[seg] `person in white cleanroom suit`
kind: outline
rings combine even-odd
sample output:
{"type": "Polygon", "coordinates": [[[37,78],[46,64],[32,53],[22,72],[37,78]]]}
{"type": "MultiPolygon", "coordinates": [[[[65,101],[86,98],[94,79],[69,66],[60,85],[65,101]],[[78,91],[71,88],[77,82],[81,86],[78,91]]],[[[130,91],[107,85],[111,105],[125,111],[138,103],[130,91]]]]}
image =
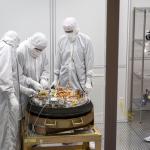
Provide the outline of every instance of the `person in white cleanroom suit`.
{"type": "Polygon", "coordinates": [[[89,36],[83,33],[79,32],[79,28],[76,19],[72,17],[69,17],[64,20],[63,27],[65,34],[61,36],[58,42],[58,47],[56,55],[55,65],[54,74],[54,80],[51,86],[52,87],[57,85],[58,81],[59,81],[60,86],[67,86],[68,82],[73,89],[79,89],[84,91],[87,92],[92,88],[92,75],[93,73],[92,68],[93,70],[94,54],[92,44],[90,39],[89,36]]]}
{"type": "Polygon", "coordinates": [[[14,66],[16,65],[14,61],[15,59],[15,51],[17,47],[19,44],[20,40],[17,33],[14,31],[8,31],[3,37],[0,41],[0,115],[1,113],[0,122],[0,150],[16,150],[16,146],[18,129],[19,106],[19,103],[17,98],[18,94],[18,89],[19,85],[17,81],[17,68],[14,66]]]}
{"type": "MultiPolygon", "coordinates": [[[[38,91],[42,89],[48,89],[49,83],[49,76],[48,60],[46,54],[45,48],[47,47],[47,39],[43,33],[38,32],[26,40],[22,42],[19,46],[17,50],[17,54],[18,62],[21,67],[22,73],[21,81],[24,85],[26,88],[30,89],[31,92],[29,92],[26,95],[30,96],[36,92],[34,91],[38,91]]],[[[25,110],[27,102],[27,98],[23,93],[21,96],[21,100],[23,112],[25,112],[25,110]]]]}

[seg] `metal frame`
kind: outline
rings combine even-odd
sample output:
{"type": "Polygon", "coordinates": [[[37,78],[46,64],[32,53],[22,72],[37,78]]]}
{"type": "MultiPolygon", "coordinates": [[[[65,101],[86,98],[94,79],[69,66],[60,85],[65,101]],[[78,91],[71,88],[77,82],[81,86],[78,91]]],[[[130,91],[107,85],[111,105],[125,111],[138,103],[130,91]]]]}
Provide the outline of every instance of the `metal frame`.
{"type": "MultiPolygon", "coordinates": [[[[146,25],[146,21],[147,17],[146,19],[147,12],[150,12],[150,8],[146,7],[139,8],[135,7],[134,9],[133,16],[133,26],[132,31],[133,29],[132,34],[132,58],[131,62],[132,60],[131,65],[131,86],[130,101],[130,110],[132,113],[133,109],[132,111],[133,95],[133,87],[134,89],[133,85],[134,71],[134,61],[136,60],[135,57],[135,42],[140,42],[140,44],[142,47],[142,61],[141,76],[141,91],[140,96],[141,94],[141,100],[143,99],[144,83],[144,63],[145,57],[144,57],[145,41],[145,33],[146,25]],[[135,25],[136,13],[139,12],[144,13],[143,16],[144,14],[143,30],[143,39],[140,41],[136,41],[135,36],[135,25]]],[[[142,120],[142,104],[140,107],[140,117],[139,119],[141,124],[142,120]]]]}
{"type": "Polygon", "coordinates": [[[134,40],[133,40],[135,36],[135,27],[134,29],[135,23],[135,10],[134,8],[133,15],[133,26],[132,31],[133,29],[132,38],[132,52],[131,56],[132,54],[131,63],[132,61],[131,66],[131,83],[130,87],[131,85],[130,99],[130,110],[128,111],[132,112],[132,107],[133,93],[133,87],[132,89],[133,85],[133,75],[134,61],[133,62],[134,58],[133,60],[134,54],[134,40]]]}
{"type": "Polygon", "coordinates": [[[49,11],[50,17],[50,83],[53,81],[54,77],[54,56],[56,49],[56,0],[50,0],[49,3],[50,13],[49,11]]]}
{"type": "MultiPolygon", "coordinates": [[[[144,79],[144,56],[145,42],[145,35],[146,21],[146,12],[147,12],[145,8],[144,13],[144,19],[143,32],[143,40],[142,51],[143,49],[142,54],[142,73],[141,86],[141,99],[143,99],[143,98],[144,84],[143,86],[144,82],[143,83],[144,79]]],[[[140,106],[140,121],[141,123],[142,115],[142,106],[140,106]]]]}

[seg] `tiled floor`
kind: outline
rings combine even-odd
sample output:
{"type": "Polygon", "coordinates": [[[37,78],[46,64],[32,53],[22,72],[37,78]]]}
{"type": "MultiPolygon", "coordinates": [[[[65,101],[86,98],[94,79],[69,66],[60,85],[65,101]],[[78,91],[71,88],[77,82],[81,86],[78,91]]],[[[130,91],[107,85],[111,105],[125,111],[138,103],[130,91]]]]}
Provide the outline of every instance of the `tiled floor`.
{"type": "MultiPolygon", "coordinates": [[[[125,123],[117,123],[117,150],[150,150],[150,143],[146,143],[143,139],[145,139],[143,138],[150,135],[150,111],[145,111],[141,114],[143,115],[142,120],[143,120],[142,124],[140,124],[138,118],[139,118],[139,114],[135,112],[135,115],[133,120],[131,121],[133,122],[125,123]]],[[[103,136],[104,134],[104,124],[96,124],[96,125],[101,131],[103,136]]],[[[102,138],[102,150],[104,149],[104,135],[102,138]]]]}

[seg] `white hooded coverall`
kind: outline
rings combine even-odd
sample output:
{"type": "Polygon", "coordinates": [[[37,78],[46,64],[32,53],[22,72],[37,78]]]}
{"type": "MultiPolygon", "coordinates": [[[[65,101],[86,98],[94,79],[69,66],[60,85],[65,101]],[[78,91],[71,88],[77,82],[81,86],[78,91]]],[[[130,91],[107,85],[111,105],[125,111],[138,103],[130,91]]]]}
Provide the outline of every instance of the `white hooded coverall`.
{"type": "Polygon", "coordinates": [[[16,98],[18,94],[17,91],[18,83],[16,78],[17,76],[17,69],[14,68],[16,68],[13,56],[15,51],[16,45],[19,44],[19,40],[17,37],[17,36],[16,32],[12,31],[10,31],[6,33],[2,40],[0,40],[0,115],[1,113],[0,120],[0,150],[16,150],[17,139],[18,127],[19,106],[19,103],[16,98]]]}
{"type": "Polygon", "coordinates": [[[67,86],[68,82],[73,89],[77,89],[84,90],[86,89],[87,82],[92,88],[93,65],[94,61],[94,53],[92,43],[88,35],[85,34],[80,32],[79,31],[76,19],[70,17],[65,20],[63,26],[66,33],[66,34],[61,37],[60,38],[58,42],[58,46],[56,54],[55,64],[54,77],[54,81],[59,80],[60,87],[61,86],[67,86]],[[68,33],[70,32],[72,32],[73,33],[68,33]]]}
{"type": "MultiPolygon", "coordinates": [[[[20,67],[21,65],[22,72],[22,76],[23,76],[21,80],[25,87],[29,88],[33,88],[34,87],[30,87],[29,83],[29,79],[31,79],[40,83],[41,80],[44,79],[47,81],[49,80],[49,75],[50,77],[49,71],[49,67],[48,60],[46,55],[46,51],[44,50],[47,46],[47,42],[43,35],[43,33],[41,37],[41,33],[37,33],[32,39],[32,37],[24,41],[20,44],[18,49],[17,50],[17,56],[20,67]],[[39,56],[35,58],[32,55],[32,50],[36,47],[42,50],[39,56]]],[[[24,113],[26,108],[27,102],[28,97],[26,95],[22,94],[21,96],[21,100],[23,112],[24,113]]]]}

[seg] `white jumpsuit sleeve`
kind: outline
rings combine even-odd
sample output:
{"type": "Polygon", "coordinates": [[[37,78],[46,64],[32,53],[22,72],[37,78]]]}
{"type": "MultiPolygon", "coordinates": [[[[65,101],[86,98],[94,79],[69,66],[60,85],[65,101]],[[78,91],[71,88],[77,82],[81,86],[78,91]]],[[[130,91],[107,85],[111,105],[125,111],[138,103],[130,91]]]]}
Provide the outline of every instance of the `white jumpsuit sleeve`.
{"type": "Polygon", "coordinates": [[[40,79],[44,79],[48,81],[50,77],[49,69],[49,65],[48,60],[46,54],[46,52],[45,51],[43,57],[42,61],[43,59],[43,64],[42,73],[40,79]]]}
{"type": "Polygon", "coordinates": [[[16,65],[18,65],[17,68],[18,66],[19,77],[20,91],[20,92],[25,94],[28,95],[26,94],[30,89],[31,88],[25,87],[26,83],[25,85],[25,79],[24,81],[25,77],[23,74],[22,69],[19,63],[16,65]]]}
{"type": "Polygon", "coordinates": [[[23,74],[23,70],[25,62],[25,60],[24,56],[21,51],[23,50],[21,49],[22,50],[18,49],[17,52],[18,65],[19,63],[18,67],[19,65],[20,76],[19,74],[20,78],[20,82],[22,85],[29,86],[30,84],[30,82],[31,78],[26,76],[23,74]]]}
{"type": "Polygon", "coordinates": [[[61,53],[60,42],[58,42],[58,44],[55,58],[55,62],[54,75],[58,78],[60,73],[61,63],[61,53]]]}
{"type": "Polygon", "coordinates": [[[93,74],[93,70],[94,58],[94,52],[91,40],[89,39],[88,38],[87,45],[85,55],[85,59],[86,73],[86,77],[88,78],[92,78],[93,74]]]}
{"type": "Polygon", "coordinates": [[[0,70],[1,68],[0,75],[0,90],[1,92],[5,92],[12,93],[16,91],[14,91],[13,80],[12,71],[11,52],[11,48],[12,47],[8,46],[5,45],[4,47],[0,49],[0,70]]]}

